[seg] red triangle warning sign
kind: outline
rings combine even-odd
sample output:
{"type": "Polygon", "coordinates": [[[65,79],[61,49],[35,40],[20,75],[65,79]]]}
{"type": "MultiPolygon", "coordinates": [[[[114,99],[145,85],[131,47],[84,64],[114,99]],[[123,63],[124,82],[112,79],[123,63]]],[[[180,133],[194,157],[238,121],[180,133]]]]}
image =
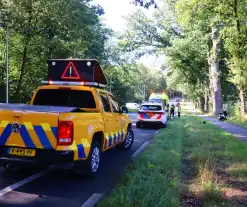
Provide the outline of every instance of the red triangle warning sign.
{"type": "Polygon", "coordinates": [[[61,78],[64,79],[80,79],[80,77],[76,68],[74,64],[72,63],[74,62],[69,62],[69,63],[63,73],[63,74],[61,78]]]}

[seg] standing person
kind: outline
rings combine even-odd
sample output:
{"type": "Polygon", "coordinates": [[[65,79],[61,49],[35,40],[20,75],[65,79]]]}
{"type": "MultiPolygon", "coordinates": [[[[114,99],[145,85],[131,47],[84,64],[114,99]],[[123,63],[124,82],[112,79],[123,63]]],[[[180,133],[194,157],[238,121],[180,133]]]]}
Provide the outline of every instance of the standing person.
{"type": "Polygon", "coordinates": [[[170,117],[170,113],[169,115],[170,107],[168,103],[166,106],[166,109],[165,110],[168,116],[169,119],[170,117]]]}
{"type": "Polygon", "coordinates": [[[168,103],[166,106],[166,110],[165,108],[166,112],[169,112],[170,107],[168,103]]]}
{"type": "Polygon", "coordinates": [[[120,107],[124,114],[125,113],[129,113],[128,109],[125,103],[124,105],[123,105],[120,107]]]}
{"type": "Polygon", "coordinates": [[[170,114],[171,115],[169,116],[174,118],[175,111],[175,107],[173,103],[171,106],[170,114]]]}
{"type": "Polygon", "coordinates": [[[177,106],[178,110],[178,118],[180,118],[181,112],[181,104],[179,102],[177,106]]]}
{"type": "Polygon", "coordinates": [[[227,104],[223,104],[223,113],[226,119],[228,115],[227,111],[228,109],[228,105],[227,104]]]}

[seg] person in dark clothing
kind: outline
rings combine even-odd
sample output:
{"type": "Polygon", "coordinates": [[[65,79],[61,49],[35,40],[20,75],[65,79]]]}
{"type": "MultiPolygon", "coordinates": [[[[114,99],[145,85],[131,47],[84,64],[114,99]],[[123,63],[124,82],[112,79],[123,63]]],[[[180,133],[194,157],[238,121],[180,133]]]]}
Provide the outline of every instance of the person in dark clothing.
{"type": "Polygon", "coordinates": [[[175,111],[175,107],[173,103],[171,106],[170,113],[170,117],[174,117],[175,111]]]}
{"type": "Polygon", "coordinates": [[[177,104],[178,112],[178,118],[180,118],[181,112],[181,107],[180,103],[177,104]]]}
{"type": "Polygon", "coordinates": [[[223,114],[225,117],[226,119],[228,115],[227,111],[228,109],[228,104],[223,104],[223,114]]]}

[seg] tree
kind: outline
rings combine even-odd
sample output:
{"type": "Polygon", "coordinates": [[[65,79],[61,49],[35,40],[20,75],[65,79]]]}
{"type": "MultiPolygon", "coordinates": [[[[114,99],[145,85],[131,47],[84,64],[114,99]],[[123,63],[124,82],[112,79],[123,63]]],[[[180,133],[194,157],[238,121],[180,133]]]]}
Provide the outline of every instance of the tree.
{"type": "Polygon", "coordinates": [[[1,0],[0,4],[4,18],[3,23],[4,28],[8,25],[10,32],[10,37],[9,41],[10,49],[10,80],[12,81],[10,85],[10,96],[12,101],[24,102],[32,96],[33,91],[40,83],[40,81],[46,77],[47,67],[46,62],[48,58],[67,58],[71,57],[84,58],[99,58],[103,57],[104,47],[109,33],[107,29],[100,24],[99,17],[103,12],[102,8],[98,6],[91,6],[88,0],[83,1],[77,0],[60,0],[56,1],[42,0],[29,0],[25,1],[19,0],[11,0],[7,1],[1,0]]]}
{"type": "Polygon", "coordinates": [[[210,85],[211,97],[213,108],[213,112],[216,116],[222,109],[222,92],[220,76],[221,78],[221,72],[219,66],[219,54],[220,44],[219,33],[220,23],[217,12],[215,12],[215,7],[218,2],[214,2],[210,0],[203,1],[195,0],[197,1],[181,0],[177,0],[174,4],[178,17],[180,23],[185,29],[190,27],[192,23],[195,26],[199,24],[204,25],[203,31],[205,31],[204,36],[208,37],[208,56],[207,54],[209,73],[209,81],[210,85]]]}
{"type": "Polygon", "coordinates": [[[136,58],[140,57],[147,54],[153,54],[159,52],[165,52],[166,48],[171,46],[171,41],[170,43],[171,38],[180,37],[182,36],[181,32],[173,20],[172,14],[169,10],[165,5],[155,12],[151,18],[147,17],[142,9],[138,9],[126,18],[126,24],[127,28],[122,34],[119,38],[119,45],[123,48],[123,52],[131,52],[135,54],[136,58]]]}
{"type": "Polygon", "coordinates": [[[158,8],[158,6],[156,2],[154,1],[156,0],[135,0],[134,4],[135,2],[135,4],[148,9],[150,6],[154,6],[154,8],[158,8]]]}
{"type": "Polygon", "coordinates": [[[172,47],[169,48],[167,52],[168,58],[168,62],[167,64],[169,68],[168,76],[167,77],[168,87],[172,89],[181,91],[189,96],[193,100],[197,100],[200,104],[202,110],[207,110],[207,93],[205,96],[205,91],[208,87],[208,67],[206,57],[207,52],[206,43],[206,38],[201,38],[201,30],[193,30],[190,32],[185,34],[184,38],[180,39],[176,39],[172,41],[172,47]]]}
{"type": "Polygon", "coordinates": [[[108,91],[111,85],[112,91],[121,104],[128,102],[142,102],[143,98],[147,99],[151,90],[155,90],[160,91],[166,88],[166,83],[163,72],[148,68],[141,64],[124,64],[124,65],[113,67],[108,68],[105,72],[108,82],[108,91]],[[145,85],[145,97],[143,97],[142,90],[145,85]]]}
{"type": "Polygon", "coordinates": [[[226,49],[230,54],[227,59],[230,68],[233,75],[230,82],[234,83],[238,90],[239,96],[241,103],[241,112],[243,116],[246,111],[246,94],[245,87],[246,89],[247,65],[246,57],[247,33],[247,27],[246,22],[247,12],[245,6],[247,1],[239,0],[234,0],[226,1],[226,0],[222,2],[222,6],[217,8],[220,15],[223,27],[221,31],[221,35],[224,40],[224,45],[226,49]]]}

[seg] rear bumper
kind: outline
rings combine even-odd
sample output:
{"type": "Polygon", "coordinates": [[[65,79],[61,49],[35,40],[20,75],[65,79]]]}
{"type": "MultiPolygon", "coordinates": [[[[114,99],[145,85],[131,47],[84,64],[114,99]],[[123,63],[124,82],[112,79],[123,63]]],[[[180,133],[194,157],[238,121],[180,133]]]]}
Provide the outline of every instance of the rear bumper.
{"type": "Polygon", "coordinates": [[[138,123],[142,125],[153,125],[166,124],[161,121],[151,121],[141,120],[137,120],[138,123]]]}
{"type": "Polygon", "coordinates": [[[74,152],[72,151],[60,151],[41,149],[36,149],[36,154],[34,157],[18,156],[9,155],[7,152],[8,147],[2,146],[0,146],[0,165],[4,165],[10,163],[23,164],[27,164],[44,166],[48,166],[60,164],[68,164],[73,162],[74,160],[74,152]]]}
{"type": "Polygon", "coordinates": [[[157,120],[153,119],[137,119],[136,122],[138,122],[142,124],[145,124],[143,123],[148,124],[156,124],[160,123],[161,125],[161,123],[165,124],[167,121],[167,117],[165,120],[164,118],[162,119],[157,120]]]}

